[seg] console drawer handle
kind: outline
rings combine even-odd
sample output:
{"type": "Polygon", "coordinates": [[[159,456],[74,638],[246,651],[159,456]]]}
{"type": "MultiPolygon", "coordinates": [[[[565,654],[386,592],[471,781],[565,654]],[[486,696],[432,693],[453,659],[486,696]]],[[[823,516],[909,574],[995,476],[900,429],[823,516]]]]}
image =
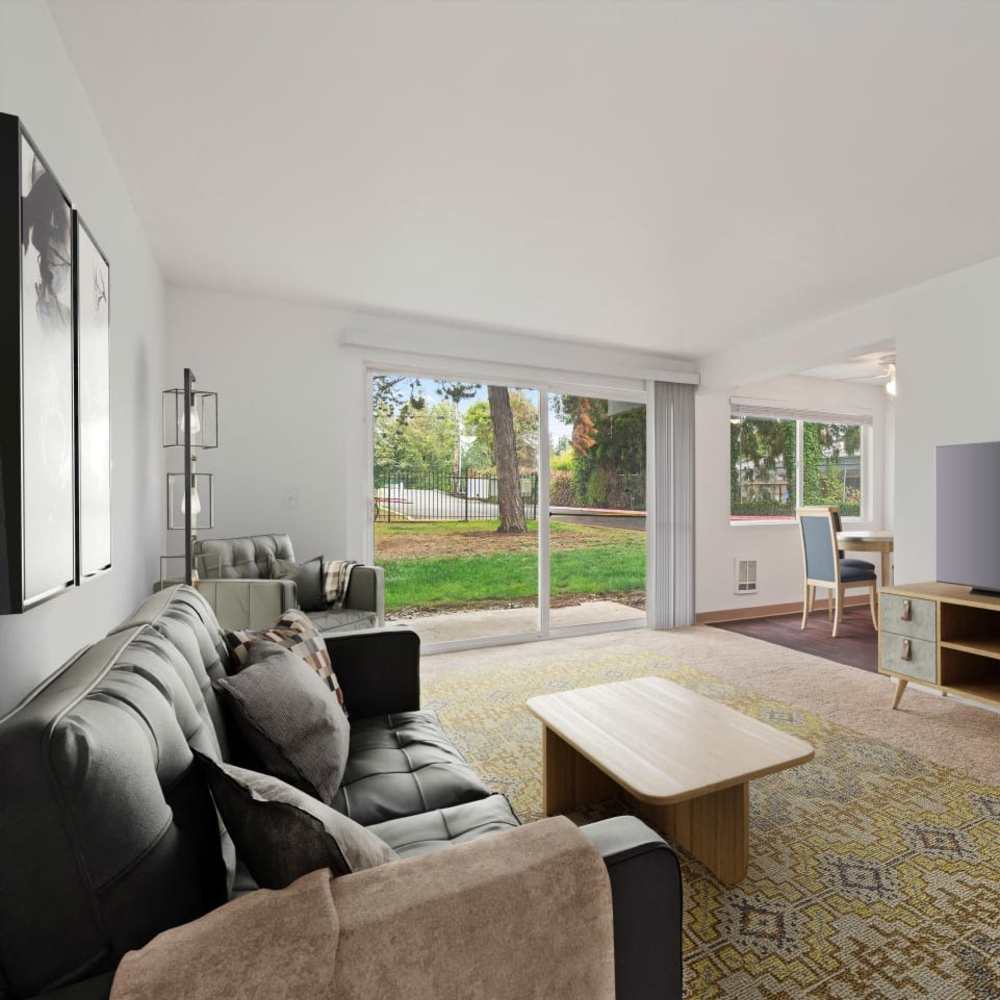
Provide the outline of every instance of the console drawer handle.
{"type": "Polygon", "coordinates": [[[903,602],[901,618],[902,621],[908,622],[912,620],[912,604],[910,600],[906,599],[903,602]]]}
{"type": "Polygon", "coordinates": [[[904,638],[902,642],[901,660],[906,661],[910,661],[912,658],[912,644],[910,639],[904,638]]]}

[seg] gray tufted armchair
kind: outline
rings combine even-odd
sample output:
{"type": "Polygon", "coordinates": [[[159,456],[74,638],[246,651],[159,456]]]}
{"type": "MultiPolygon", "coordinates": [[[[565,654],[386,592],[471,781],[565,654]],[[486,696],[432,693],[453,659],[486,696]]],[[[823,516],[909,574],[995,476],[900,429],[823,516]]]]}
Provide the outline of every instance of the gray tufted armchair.
{"type": "MultiPolygon", "coordinates": [[[[285,611],[299,606],[295,583],[289,579],[270,579],[270,568],[275,559],[295,561],[291,540],[287,534],[267,534],[238,538],[197,540],[194,547],[195,566],[199,579],[198,588],[212,606],[221,624],[227,629],[262,628],[271,624],[285,611]]],[[[384,624],[384,588],[382,567],[359,565],[353,568],[344,607],[307,612],[323,633],[379,627],[384,624]]]]}

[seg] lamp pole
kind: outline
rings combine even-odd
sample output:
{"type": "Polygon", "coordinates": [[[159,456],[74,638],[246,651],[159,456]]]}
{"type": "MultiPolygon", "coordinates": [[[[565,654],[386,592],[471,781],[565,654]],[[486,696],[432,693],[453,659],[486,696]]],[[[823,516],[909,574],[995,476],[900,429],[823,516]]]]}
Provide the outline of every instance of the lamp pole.
{"type": "Polygon", "coordinates": [[[193,520],[192,505],[193,479],[191,429],[191,410],[194,402],[193,387],[196,380],[194,373],[190,368],[185,368],[184,373],[184,462],[185,484],[184,501],[185,555],[185,581],[188,586],[193,586],[193,539],[192,530],[193,520]]]}

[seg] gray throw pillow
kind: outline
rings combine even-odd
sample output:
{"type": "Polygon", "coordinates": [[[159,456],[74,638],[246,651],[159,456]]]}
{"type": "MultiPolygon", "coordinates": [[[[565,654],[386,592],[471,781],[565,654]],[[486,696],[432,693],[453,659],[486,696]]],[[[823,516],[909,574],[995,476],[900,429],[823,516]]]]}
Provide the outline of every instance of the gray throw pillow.
{"type": "Polygon", "coordinates": [[[334,801],[347,764],[350,728],[348,719],[334,692],[300,657],[273,643],[254,644],[251,663],[236,675],[215,679],[213,685],[252,754],[269,773],[330,804],[334,801]]]}
{"type": "Polygon", "coordinates": [[[296,595],[300,608],[305,611],[326,611],[327,605],[324,595],[323,557],[320,556],[300,564],[292,560],[274,559],[271,564],[271,577],[275,579],[292,579],[296,586],[296,595]]]}
{"type": "Polygon", "coordinates": [[[277,778],[216,761],[196,752],[218,810],[240,857],[256,882],[261,888],[282,889],[304,874],[327,867],[338,877],[399,859],[394,850],[358,823],[277,778]]]}

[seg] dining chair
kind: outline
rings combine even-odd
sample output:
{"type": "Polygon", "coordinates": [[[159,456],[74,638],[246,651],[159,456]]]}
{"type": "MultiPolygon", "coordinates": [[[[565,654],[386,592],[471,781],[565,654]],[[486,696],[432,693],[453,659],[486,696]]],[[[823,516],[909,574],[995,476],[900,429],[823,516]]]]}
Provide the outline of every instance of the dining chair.
{"type": "Polygon", "coordinates": [[[874,628],[878,630],[877,591],[875,566],[862,560],[843,559],[837,544],[837,532],[840,520],[837,507],[819,506],[798,508],[796,513],[799,521],[805,583],[803,605],[802,630],[807,627],[809,612],[813,609],[817,587],[829,591],[828,613],[832,618],[832,637],[837,636],[842,617],[846,590],[852,588],[866,588],[869,592],[870,611],[874,628]]]}
{"type": "MultiPolygon", "coordinates": [[[[862,569],[867,569],[873,565],[868,561],[863,559],[845,558],[844,550],[838,550],[838,556],[843,566],[850,566],[862,569]]],[[[842,530],[842,523],[839,508],[835,507],[829,507],[833,518],[835,535],[839,535],[842,530]]]]}

